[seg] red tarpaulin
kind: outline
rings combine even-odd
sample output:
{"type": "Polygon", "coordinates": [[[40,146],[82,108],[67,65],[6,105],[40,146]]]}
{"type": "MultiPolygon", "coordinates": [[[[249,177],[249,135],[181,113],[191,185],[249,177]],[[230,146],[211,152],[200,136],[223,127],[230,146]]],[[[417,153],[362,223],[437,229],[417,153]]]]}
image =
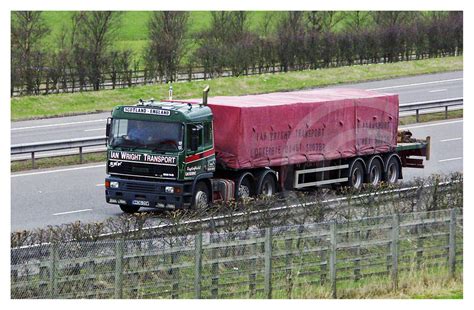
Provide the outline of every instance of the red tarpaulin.
{"type": "Polygon", "coordinates": [[[208,101],[214,115],[215,148],[218,161],[226,167],[235,169],[286,165],[330,159],[344,158],[360,155],[388,152],[396,146],[398,121],[398,95],[378,93],[366,90],[337,88],[329,89],[275,93],[257,95],[226,97],[211,97],[208,101]]]}

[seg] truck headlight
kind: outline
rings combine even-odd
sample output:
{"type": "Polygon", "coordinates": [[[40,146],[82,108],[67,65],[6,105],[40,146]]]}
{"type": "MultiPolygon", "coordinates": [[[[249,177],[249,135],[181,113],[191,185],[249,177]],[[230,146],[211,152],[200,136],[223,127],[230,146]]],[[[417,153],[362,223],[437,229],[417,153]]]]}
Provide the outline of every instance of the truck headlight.
{"type": "Polygon", "coordinates": [[[170,186],[166,186],[165,188],[165,192],[168,193],[173,194],[174,192],[174,187],[170,186]]]}
{"type": "Polygon", "coordinates": [[[111,181],[110,184],[110,188],[119,188],[119,182],[115,181],[111,181]]]}

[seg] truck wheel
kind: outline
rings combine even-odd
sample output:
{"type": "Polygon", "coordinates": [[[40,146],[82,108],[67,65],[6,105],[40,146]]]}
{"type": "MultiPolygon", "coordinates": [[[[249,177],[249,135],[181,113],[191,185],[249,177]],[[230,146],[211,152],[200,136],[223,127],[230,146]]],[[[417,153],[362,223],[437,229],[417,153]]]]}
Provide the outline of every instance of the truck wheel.
{"type": "Polygon", "coordinates": [[[276,192],[276,184],[274,178],[271,173],[267,173],[264,177],[259,189],[259,195],[267,196],[271,196],[275,194],[276,192]]]}
{"type": "Polygon", "coordinates": [[[385,175],[385,181],[390,184],[394,184],[398,181],[400,173],[400,165],[396,157],[392,156],[394,157],[391,157],[387,165],[387,169],[385,175]]]}
{"type": "Polygon", "coordinates": [[[368,169],[368,181],[371,185],[375,186],[382,180],[383,174],[383,168],[381,162],[377,159],[373,159],[368,169]]]}
{"type": "Polygon", "coordinates": [[[202,210],[206,209],[209,205],[210,199],[210,195],[209,190],[205,183],[201,182],[199,182],[196,186],[194,197],[194,205],[195,209],[202,210]]]}
{"type": "Polygon", "coordinates": [[[138,211],[140,208],[139,206],[127,205],[120,205],[120,209],[125,213],[132,214],[138,212],[138,211]]]}
{"type": "Polygon", "coordinates": [[[362,163],[359,161],[355,161],[357,162],[354,162],[351,168],[349,175],[348,186],[349,186],[355,189],[360,189],[362,186],[364,179],[365,172],[362,163]]]}
{"type": "Polygon", "coordinates": [[[249,178],[250,177],[244,177],[237,186],[236,189],[236,198],[239,199],[243,198],[247,198],[251,197],[252,193],[252,184],[249,178]]]}

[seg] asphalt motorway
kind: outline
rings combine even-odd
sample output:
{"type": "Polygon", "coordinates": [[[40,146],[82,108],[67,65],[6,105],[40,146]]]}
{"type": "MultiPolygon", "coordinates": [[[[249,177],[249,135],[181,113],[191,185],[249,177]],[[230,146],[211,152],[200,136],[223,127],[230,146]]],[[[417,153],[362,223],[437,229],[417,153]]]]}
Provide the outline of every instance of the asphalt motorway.
{"type": "MultiPolygon", "coordinates": [[[[368,89],[386,93],[395,93],[399,94],[400,104],[432,100],[436,100],[461,97],[463,96],[463,71],[457,71],[437,74],[424,75],[377,81],[354,84],[342,84],[334,87],[344,87],[368,89]]],[[[11,144],[18,144],[67,139],[103,136],[105,135],[105,125],[106,119],[110,116],[110,112],[67,117],[11,122],[11,144]]],[[[117,102],[117,105],[122,104],[134,104],[131,102],[117,102]]]]}
{"type": "MultiPolygon", "coordinates": [[[[105,164],[100,164],[66,167],[43,170],[28,171],[11,174],[11,231],[30,229],[79,221],[84,223],[102,221],[113,216],[118,216],[122,214],[118,206],[105,203],[104,183],[105,171],[105,164]]],[[[416,169],[410,168],[404,169],[404,181],[411,180],[417,177],[425,177],[435,173],[444,174],[463,171],[463,119],[458,119],[426,123],[416,124],[400,127],[410,129],[416,137],[424,137],[430,135],[432,139],[431,160],[427,161],[424,169],[416,169]]]]}

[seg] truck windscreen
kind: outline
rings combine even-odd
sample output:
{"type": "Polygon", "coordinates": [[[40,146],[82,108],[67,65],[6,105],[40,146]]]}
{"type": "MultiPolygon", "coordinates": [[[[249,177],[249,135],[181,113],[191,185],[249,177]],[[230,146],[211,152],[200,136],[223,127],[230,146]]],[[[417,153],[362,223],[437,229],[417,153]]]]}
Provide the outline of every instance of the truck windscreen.
{"type": "Polygon", "coordinates": [[[123,119],[114,119],[113,121],[109,139],[109,145],[115,147],[122,147],[135,149],[138,148],[144,148],[156,151],[172,151],[181,150],[183,147],[183,125],[180,123],[171,123],[146,121],[123,119]]]}

